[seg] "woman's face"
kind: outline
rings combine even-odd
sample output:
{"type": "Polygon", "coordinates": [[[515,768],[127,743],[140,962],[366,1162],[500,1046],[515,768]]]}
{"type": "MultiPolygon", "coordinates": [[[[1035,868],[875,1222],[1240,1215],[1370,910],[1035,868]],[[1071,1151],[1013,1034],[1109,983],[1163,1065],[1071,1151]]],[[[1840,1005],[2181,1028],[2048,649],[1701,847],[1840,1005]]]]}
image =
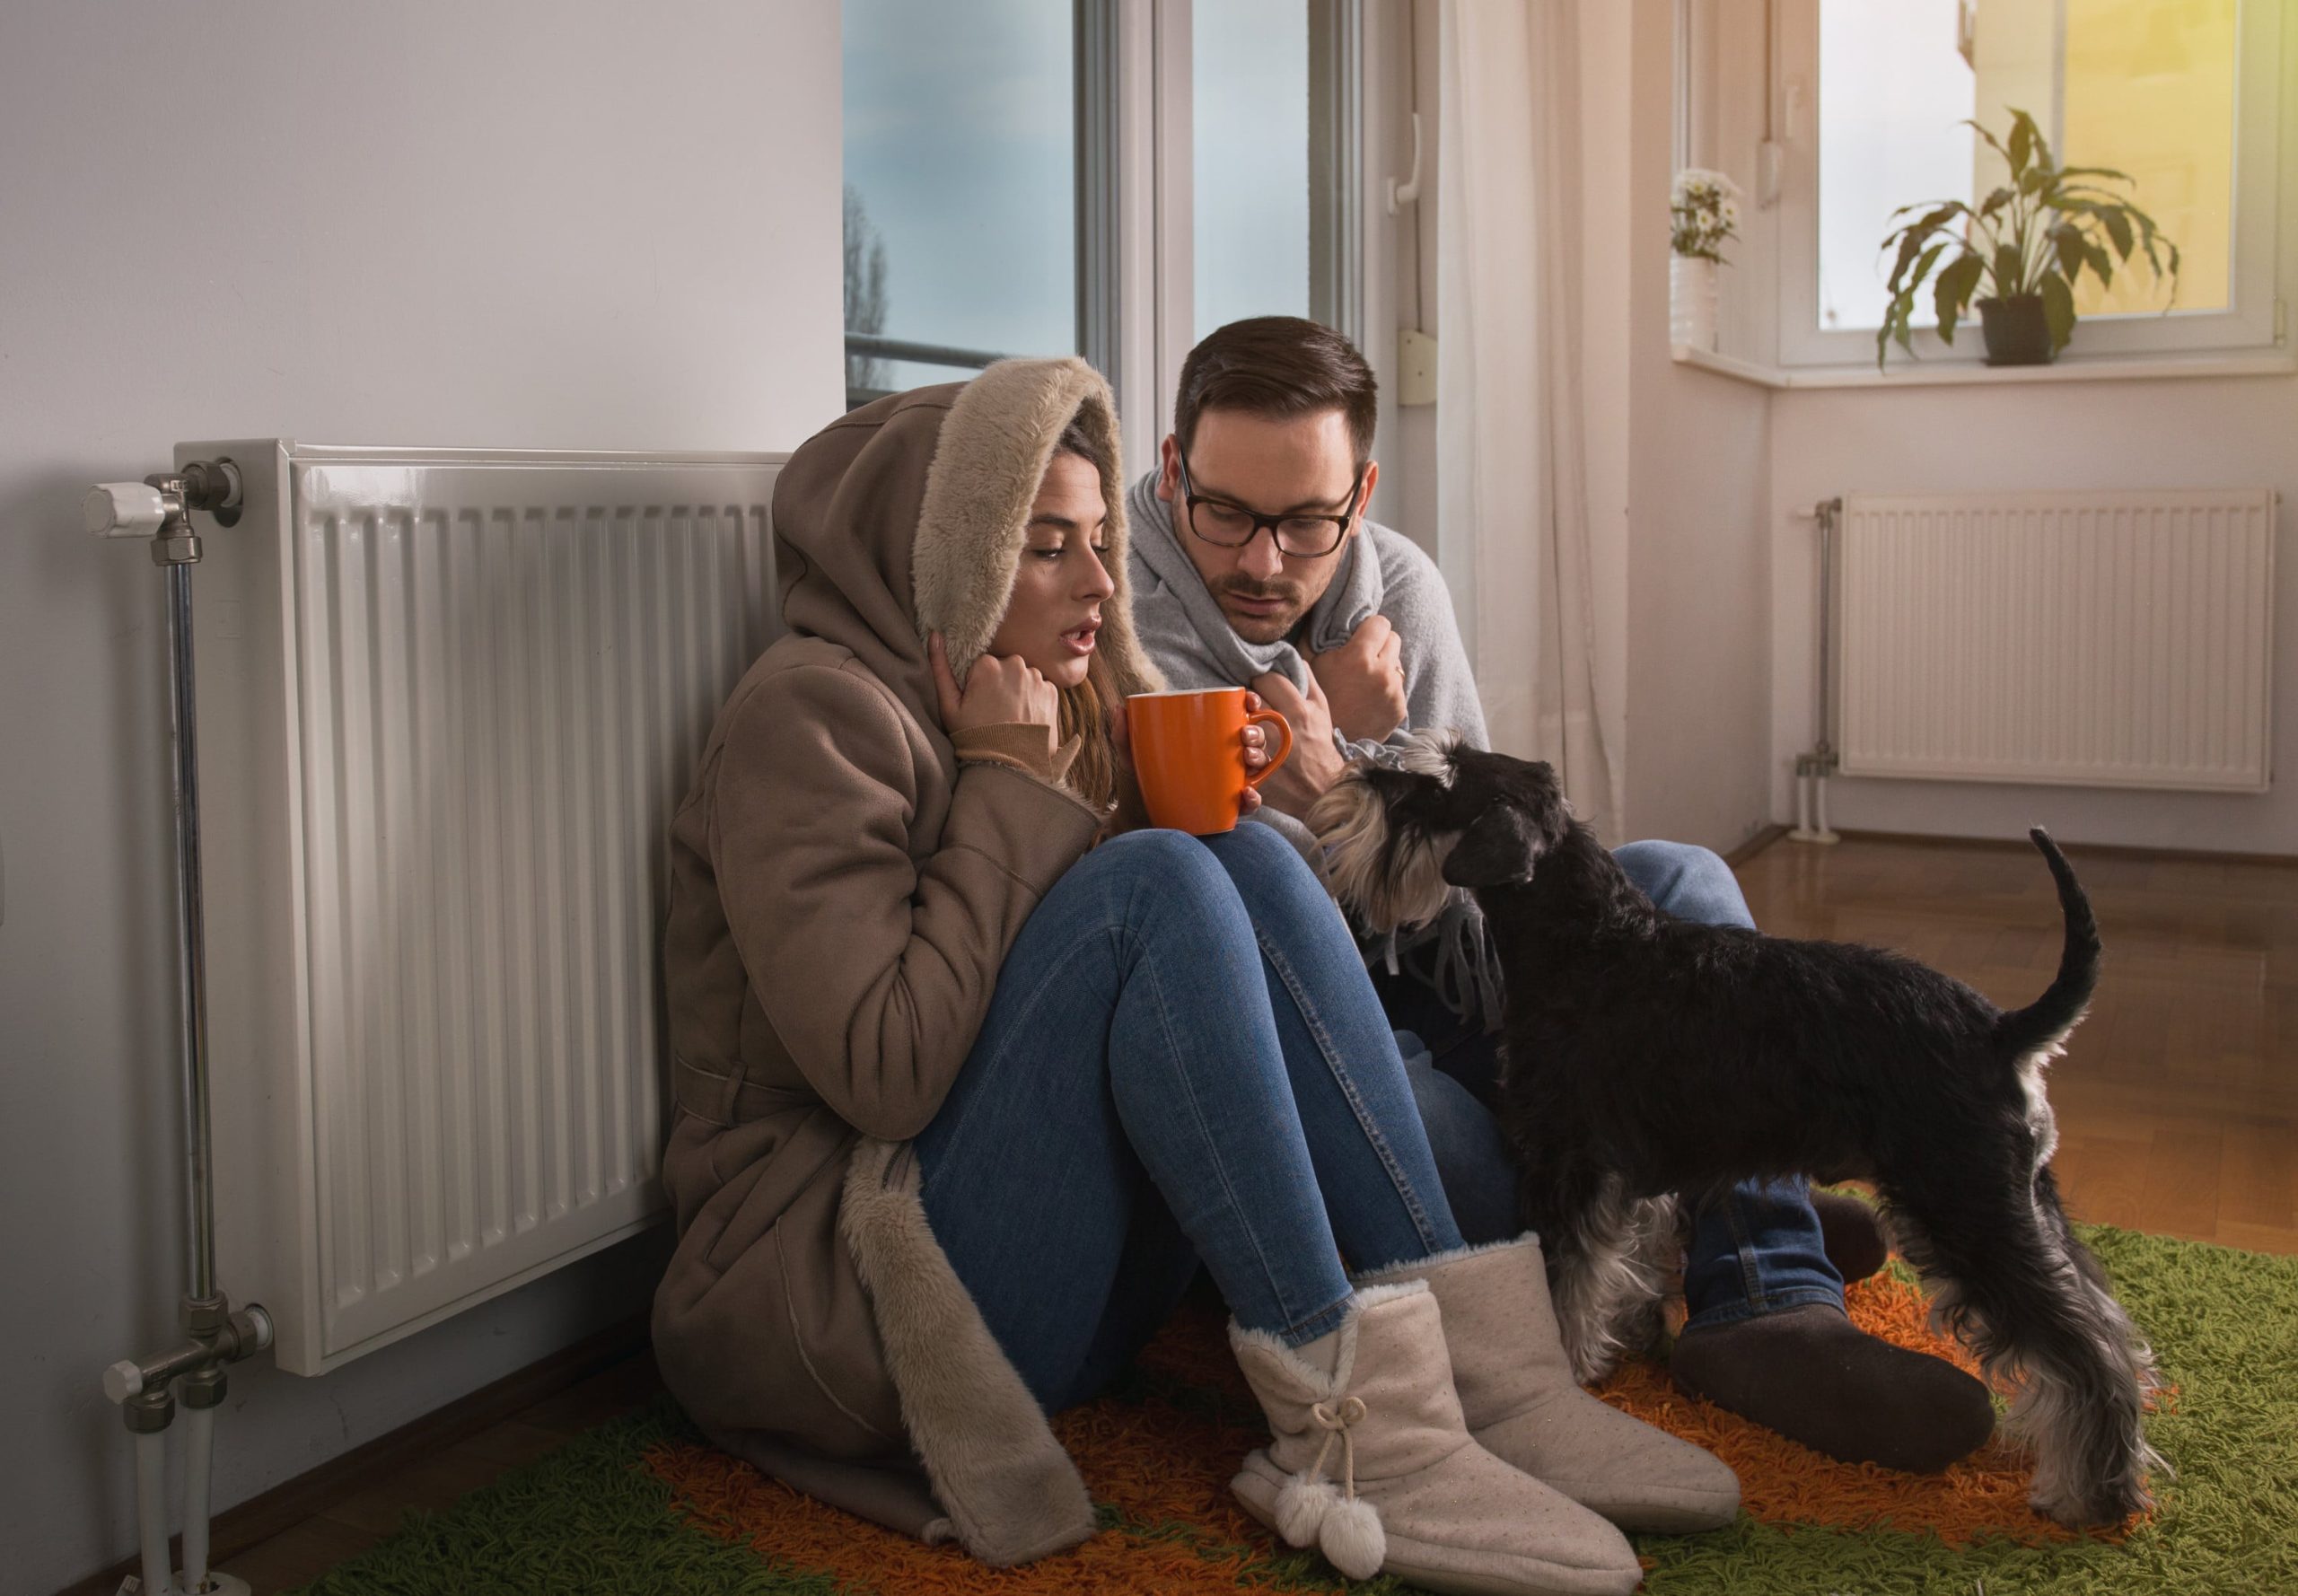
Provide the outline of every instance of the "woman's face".
{"type": "Polygon", "coordinates": [[[1086,678],[1102,620],[1102,604],[1114,593],[1114,584],[1102,563],[1107,531],[1100,473],[1091,462],[1067,452],[1055,454],[1034,500],[1012,593],[1003,619],[987,651],[993,655],[1019,656],[1057,687],[1074,687],[1086,678]]]}

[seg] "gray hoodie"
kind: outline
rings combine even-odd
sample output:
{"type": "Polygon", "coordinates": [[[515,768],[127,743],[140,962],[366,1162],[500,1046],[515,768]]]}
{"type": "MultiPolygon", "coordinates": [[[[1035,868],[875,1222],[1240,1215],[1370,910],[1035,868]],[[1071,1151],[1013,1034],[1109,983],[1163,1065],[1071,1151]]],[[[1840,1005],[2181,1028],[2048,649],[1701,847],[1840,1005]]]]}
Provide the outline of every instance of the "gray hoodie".
{"type": "MultiPolygon", "coordinates": [[[[1302,632],[1312,653],[1339,647],[1372,614],[1385,616],[1399,635],[1407,690],[1407,719],[1384,743],[1335,737],[1345,757],[1390,762],[1410,733],[1432,729],[1456,732],[1476,749],[1489,747],[1487,728],[1447,590],[1434,562],[1405,535],[1367,520],[1354,538],[1333,580],[1305,618],[1302,632]]],[[[1310,676],[1307,662],[1293,643],[1253,644],[1237,636],[1180,543],[1170,505],[1157,496],[1154,471],[1137,479],[1127,499],[1134,624],[1140,643],[1172,688],[1246,686],[1268,671],[1281,671],[1305,695],[1310,676]]],[[[1367,943],[1367,958],[1408,966],[1456,1011],[1495,1029],[1500,1019],[1498,971],[1474,902],[1461,892],[1438,922],[1399,938],[1387,935],[1367,943]]],[[[1256,817],[1281,830],[1321,873],[1321,855],[1310,833],[1294,818],[1266,808],[1256,817]]]]}

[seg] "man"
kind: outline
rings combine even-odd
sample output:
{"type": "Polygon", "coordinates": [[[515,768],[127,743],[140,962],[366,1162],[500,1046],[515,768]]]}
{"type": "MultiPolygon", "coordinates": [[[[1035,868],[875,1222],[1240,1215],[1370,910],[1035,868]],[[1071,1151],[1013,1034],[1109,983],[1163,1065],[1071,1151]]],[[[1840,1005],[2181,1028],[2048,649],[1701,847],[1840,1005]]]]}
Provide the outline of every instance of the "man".
{"type": "MultiPolygon", "coordinates": [[[[1445,586],[1433,562],[1408,538],[1364,518],[1380,472],[1372,454],[1378,397],[1372,371],[1348,340],[1313,321],[1271,316],[1228,324],[1198,344],[1182,365],[1173,431],[1128,499],[1136,627],[1172,687],[1249,686],[1286,717],[1295,735],[1292,758],[1261,789],[1276,824],[1289,830],[1355,756],[1375,758],[1417,729],[1449,728],[1486,747],[1486,727],[1445,586]]],[[[1788,1181],[1741,1188],[1698,1212],[1684,1274],[1689,1318],[1671,1358],[1676,1383],[1832,1456],[1933,1470],[1975,1449],[1993,1430],[1987,1389],[1948,1364],[1865,1337],[1843,1314],[1843,1280],[1880,1267],[1884,1246],[1864,1206],[1788,1181]]],[[[1372,949],[1375,983],[1401,1036],[1433,1045],[1412,1070],[1450,1200],[1470,1242],[1513,1234],[1513,1176],[1487,1101],[1496,1075],[1497,979],[1471,905],[1408,946],[1372,949]]],[[[1709,850],[1639,842],[1617,850],[1620,863],[1661,908],[1688,920],[1752,925],[1730,870],[1709,850]]]]}

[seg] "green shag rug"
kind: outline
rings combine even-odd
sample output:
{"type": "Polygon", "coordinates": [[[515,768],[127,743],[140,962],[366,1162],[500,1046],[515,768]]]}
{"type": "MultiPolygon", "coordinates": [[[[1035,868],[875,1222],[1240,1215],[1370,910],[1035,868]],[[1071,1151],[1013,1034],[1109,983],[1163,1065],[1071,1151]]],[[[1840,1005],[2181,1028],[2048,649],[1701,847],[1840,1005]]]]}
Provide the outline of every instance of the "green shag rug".
{"type": "MultiPolygon", "coordinates": [[[[435,1514],[412,1514],[397,1534],[304,1588],[312,1596],[413,1596],[531,1592],[551,1596],[830,1596],[834,1593],[1320,1591],[1346,1586],[1319,1557],[1276,1546],[1227,1500],[1226,1479],[1259,1425],[1210,1315],[1182,1316],[1113,1393],[1057,1421],[1100,1504],[1103,1532],[1071,1554],[1001,1574],[951,1548],[924,1548],[803,1499],[708,1448],[667,1399],[589,1433],[435,1514]]],[[[2157,1482],[2157,1512],[2111,1535],[2070,1537],[2024,1511],[2022,1460],[2000,1443],[1943,1476],[1917,1478],[1832,1464],[1669,1391],[1655,1369],[1631,1371],[1605,1389],[1606,1399],[1718,1449],[1741,1471],[1749,1504],[1734,1526],[1701,1536],[1639,1536],[1648,1592],[1863,1596],[2298,1594],[2298,1260],[2087,1226],[2086,1232],[2176,1389],[2149,1430],[2177,1477],[2157,1482]]],[[[1909,1340],[1921,1305],[1902,1272],[1854,1287],[1854,1314],[1873,1330],[1909,1340]]],[[[1380,1593],[1408,1589],[1386,1579],[1352,1588],[1380,1593]]]]}

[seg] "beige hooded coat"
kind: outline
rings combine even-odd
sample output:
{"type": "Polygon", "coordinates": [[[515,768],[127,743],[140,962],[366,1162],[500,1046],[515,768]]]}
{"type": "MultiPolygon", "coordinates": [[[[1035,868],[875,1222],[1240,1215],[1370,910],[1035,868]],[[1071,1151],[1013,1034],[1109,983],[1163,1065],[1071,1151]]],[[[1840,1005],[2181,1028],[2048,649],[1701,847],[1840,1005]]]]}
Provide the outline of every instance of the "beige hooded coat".
{"type": "MultiPolygon", "coordinates": [[[[1062,428],[1075,416],[1115,465],[1118,434],[1107,385],[1081,361],[1002,362],[970,382],[897,395],[859,409],[803,444],[779,475],[773,511],[787,636],[760,656],[723,706],[673,828],[665,957],[675,1106],[663,1175],[681,1234],[653,1310],[653,1339],[665,1382],[717,1443],[811,1495],[930,1541],[955,1538],[985,1562],[1015,1564],[1075,1544],[1094,1529],[1083,1483],[951,1268],[927,1225],[908,1140],[931,1122],[969,1053],[1008,950],[1043,894],[1094,842],[1102,817],[1068,791],[944,735],[922,637],[941,630],[960,680],[996,632],[1013,582],[1029,510],[1062,428]]],[[[1123,479],[1103,478],[1112,581],[1098,645],[1104,691],[1134,692],[1160,685],[1136,643],[1127,606],[1123,479]]]]}

